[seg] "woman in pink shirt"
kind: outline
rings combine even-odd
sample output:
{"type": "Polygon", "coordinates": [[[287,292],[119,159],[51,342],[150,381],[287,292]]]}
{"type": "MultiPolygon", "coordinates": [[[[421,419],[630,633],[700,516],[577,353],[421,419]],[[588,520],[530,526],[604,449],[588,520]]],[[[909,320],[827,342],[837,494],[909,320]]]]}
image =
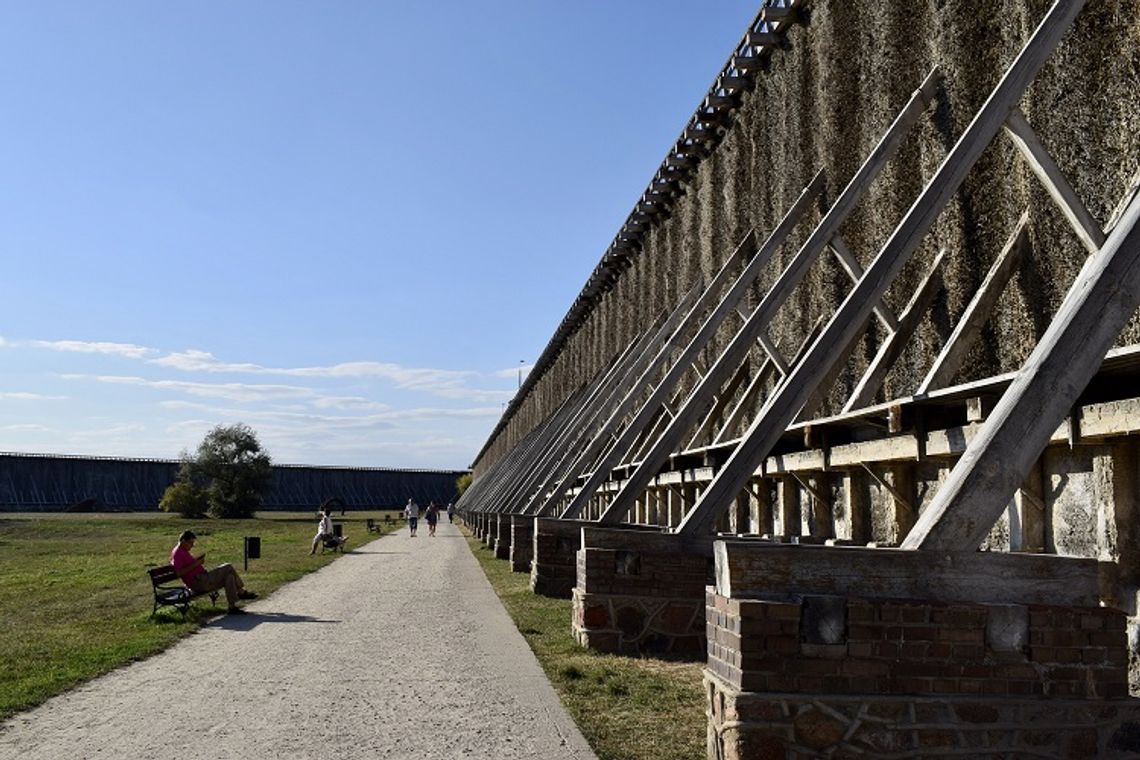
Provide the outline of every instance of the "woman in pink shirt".
{"type": "Polygon", "coordinates": [[[246,614],[244,610],[237,607],[237,600],[248,600],[257,598],[257,594],[251,591],[246,591],[240,577],[230,564],[222,564],[212,570],[206,570],[204,564],[205,552],[195,558],[191,553],[197,537],[190,529],[182,532],[176,545],[171,552],[171,564],[185,585],[196,593],[207,593],[224,588],[226,594],[229,614],[246,614]]]}

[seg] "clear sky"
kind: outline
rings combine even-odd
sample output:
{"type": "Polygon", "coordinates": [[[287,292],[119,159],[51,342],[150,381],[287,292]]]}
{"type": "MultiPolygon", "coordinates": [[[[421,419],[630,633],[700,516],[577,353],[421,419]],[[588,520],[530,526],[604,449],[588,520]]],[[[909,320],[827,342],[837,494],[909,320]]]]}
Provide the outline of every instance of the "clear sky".
{"type": "Polygon", "coordinates": [[[168,458],[194,447],[214,424],[251,424],[276,462],[391,467],[463,468],[470,464],[516,389],[520,375],[538,356],[760,6],[759,0],[695,3],[676,0],[512,0],[411,2],[347,0],[200,2],[39,0],[5,4],[0,31],[0,209],[0,450],[168,458]]]}

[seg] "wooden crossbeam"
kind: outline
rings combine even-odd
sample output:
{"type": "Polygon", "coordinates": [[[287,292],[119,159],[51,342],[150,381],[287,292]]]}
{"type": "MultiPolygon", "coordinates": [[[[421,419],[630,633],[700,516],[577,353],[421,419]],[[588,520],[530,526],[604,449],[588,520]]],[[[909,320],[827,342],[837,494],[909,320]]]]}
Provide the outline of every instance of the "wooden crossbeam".
{"type": "Polygon", "coordinates": [[[904,350],[944,283],[941,266],[946,253],[943,249],[936,258],[928,272],[900,317],[898,329],[886,338],[843,408],[844,413],[869,405],[873,402],[889,371],[904,350]]]}
{"type": "Polygon", "coordinates": [[[789,371],[789,364],[782,356],[777,346],[773,343],[766,330],[760,330],[756,338],[757,342],[772,361],[781,375],[787,375],[789,371]]]}
{"type": "MultiPolygon", "coordinates": [[[[857,283],[863,274],[863,269],[840,235],[836,235],[829,242],[829,247],[851,280],[857,283]]],[[[882,298],[874,308],[874,313],[890,334],[896,331],[900,325],[882,298]]]]}
{"type": "Polygon", "coordinates": [[[1015,108],[1008,117],[1004,126],[1006,133],[1030,166],[1090,253],[1096,253],[1105,242],[1104,231],[1083,203],[1063,173],[1052,158],[1020,110],[1015,108]]]}
{"type": "MultiPolygon", "coordinates": [[[[729,382],[716,397],[713,405],[705,416],[704,420],[698,425],[686,448],[691,448],[714,427],[716,420],[723,415],[728,405],[740,387],[748,377],[749,363],[746,359],[740,366],[729,382]]],[[[767,357],[765,361],[771,361],[767,357]]]]}
{"type": "Polygon", "coordinates": [[[957,325],[917,390],[919,395],[948,386],[966,360],[970,349],[989,318],[1001,295],[1029,248],[1029,213],[1028,208],[1022,215],[1014,231],[1010,236],[965,310],[957,325]]]}
{"type": "Polygon", "coordinates": [[[1140,198],[1135,198],[1101,250],[1087,261],[1064,299],[1056,317],[978,434],[954,467],[932,504],[926,509],[902,545],[907,549],[975,549],[983,540],[1057,428],[1100,365],[1103,357],[1140,304],[1140,198]]]}
{"type": "MultiPolygon", "coordinates": [[[[764,374],[763,370],[772,366],[769,359],[761,370],[731,413],[714,440],[713,445],[722,443],[726,434],[738,427],[747,412],[752,406],[756,393],[768,379],[768,375],[764,374]]],[[[824,318],[820,316],[812,326],[792,361],[793,366],[799,362],[806,351],[819,334],[824,322],[824,318]]]]}
{"type": "MultiPolygon", "coordinates": [[[[792,419],[818,387],[818,381],[829,372],[835,353],[845,347],[864,327],[871,316],[872,307],[892,283],[982,155],[1083,6],[1085,0],[1057,0],[1009,69],[857,284],[832,317],[824,331],[801,362],[766,403],[762,411],[678,530],[689,539],[709,534],[722,509],[732,501],[778,441],[792,419]]],[[[759,308],[753,318],[762,314],[759,308]]],[[[828,241],[835,231],[829,231],[828,241]]]]}

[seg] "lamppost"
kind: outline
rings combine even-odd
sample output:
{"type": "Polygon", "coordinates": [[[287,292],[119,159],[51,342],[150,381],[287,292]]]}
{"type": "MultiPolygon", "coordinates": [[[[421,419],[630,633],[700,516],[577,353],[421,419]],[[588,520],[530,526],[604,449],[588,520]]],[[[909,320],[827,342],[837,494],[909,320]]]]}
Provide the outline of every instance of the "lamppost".
{"type": "Polygon", "coordinates": [[[519,360],[518,377],[518,388],[521,389],[521,374],[524,363],[525,365],[525,360],[519,360]]]}

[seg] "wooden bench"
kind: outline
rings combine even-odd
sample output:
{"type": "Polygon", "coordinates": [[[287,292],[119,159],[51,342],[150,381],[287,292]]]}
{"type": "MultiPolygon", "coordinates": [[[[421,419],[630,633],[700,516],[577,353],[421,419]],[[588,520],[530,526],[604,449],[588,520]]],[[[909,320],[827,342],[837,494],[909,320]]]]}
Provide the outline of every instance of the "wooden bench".
{"type": "Polygon", "coordinates": [[[219,592],[196,592],[184,585],[172,565],[153,567],[148,571],[152,584],[154,596],[154,604],[151,617],[155,616],[160,606],[172,606],[180,610],[184,618],[191,601],[198,596],[209,595],[212,604],[216,605],[219,592]]]}
{"type": "Polygon", "coordinates": [[[375,519],[371,518],[366,519],[367,527],[367,533],[376,532],[380,532],[380,527],[376,523],[375,519]]]}

